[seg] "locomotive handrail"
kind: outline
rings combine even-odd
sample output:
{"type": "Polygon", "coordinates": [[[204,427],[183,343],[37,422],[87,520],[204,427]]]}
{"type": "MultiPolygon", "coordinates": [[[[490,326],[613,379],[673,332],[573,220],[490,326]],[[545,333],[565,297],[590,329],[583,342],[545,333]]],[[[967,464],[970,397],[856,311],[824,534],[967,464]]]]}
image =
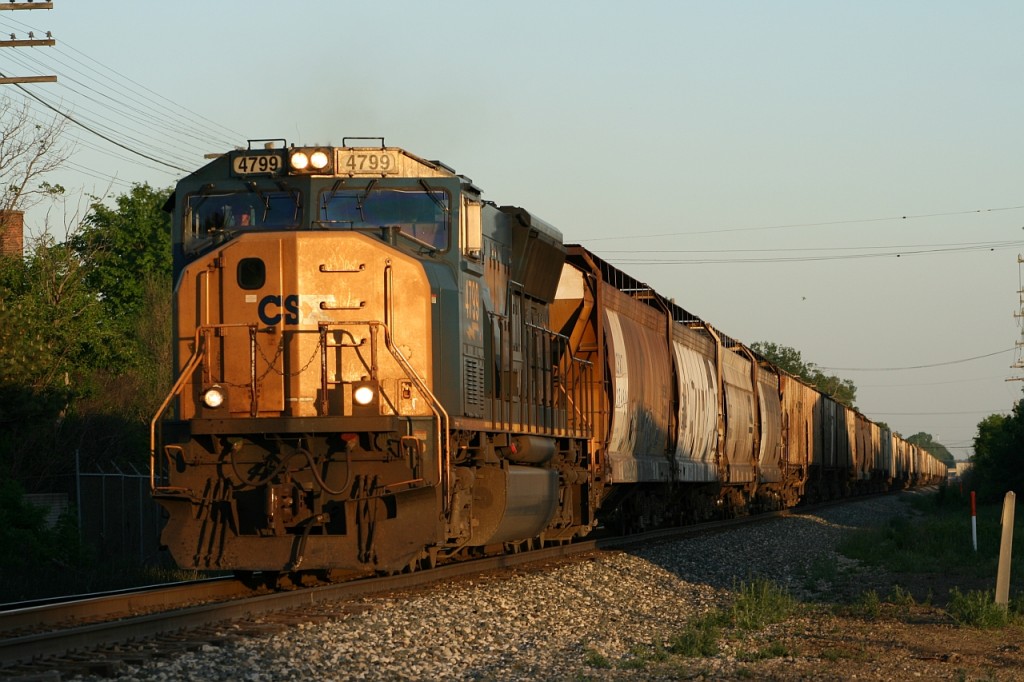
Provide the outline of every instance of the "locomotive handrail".
{"type": "Polygon", "coordinates": [[[442,497],[446,514],[450,509],[450,455],[448,446],[449,438],[449,417],[440,402],[404,356],[397,347],[393,344],[389,327],[383,324],[378,323],[384,331],[385,345],[402,367],[405,372],[416,385],[418,390],[428,399],[435,414],[438,418],[439,426],[437,438],[438,444],[438,457],[439,473],[441,477],[442,497]]]}
{"type": "Polygon", "coordinates": [[[589,361],[570,354],[570,365],[580,364],[581,368],[580,373],[574,373],[569,382],[571,386],[559,382],[559,388],[565,396],[567,406],[571,406],[574,413],[578,416],[580,426],[575,430],[580,433],[591,437],[593,433],[593,421],[592,406],[588,405],[590,396],[589,391],[580,390],[584,398],[584,405],[577,405],[569,388],[580,387],[591,375],[593,363],[589,361]]]}
{"type": "Polygon", "coordinates": [[[185,383],[202,361],[206,352],[206,345],[207,331],[226,328],[246,327],[256,332],[260,331],[257,326],[247,323],[231,323],[227,324],[201,325],[196,327],[194,342],[194,350],[166,397],[156,412],[150,423],[150,481],[151,491],[155,490],[155,467],[156,427],[172,400],[179,396],[185,383]]]}
{"type": "MultiPolygon", "coordinates": [[[[441,479],[442,495],[446,513],[450,507],[449,495],[450,491],[450,455],[448,446],[449,434],[449,416],[437,398],[400,351],[393,343],[388,325],[378,320],[367,320],[363,321],[324,321],[317,323],[321,333],[332,327],[361,326],[384,329],[385,346],[430,405],[438,424],[436,443],[439,472],[441,479]]],[[[372,352],[374,362],[376,353],[372,352]]]]}
{"type": "Polygon", "coordinates": [[[204,327],[197,327],[195,337],[195,350],[166,397],[158,409],[150,423],[150,489],[152,493],[156,490],[155,481],[155,472],[156,426],[172,400],[178,396],[187,378],[191,376],[202,360],[205,353],[205,337],[202,333],[204,327]]]}
{"type": "MultiPolygon", "coordinates": [[[[578,432],[586,433],[591,429],[590,417],[573,400],[572,392],[568,389],[576,386],[577,379],[581,379],[586,369],[592,366],[591,362],[575,355],[571,348],[571,340],[568,336],[543,326],[527,321],[525,327],[548,335],[552,338],[562,342],[568,362],[566,381],[559,381],[557,388],[565,398],[565,406],[578,416],[580,425],[574,429],[578,432]],[[579,375],[571,371],[577,363],[584,369],[579,375]]],[[[568,430],[574,428],[567,423],[564,428],[568,430]]],[[[567,408],[567,417],[570,410],[567,408]]]]}

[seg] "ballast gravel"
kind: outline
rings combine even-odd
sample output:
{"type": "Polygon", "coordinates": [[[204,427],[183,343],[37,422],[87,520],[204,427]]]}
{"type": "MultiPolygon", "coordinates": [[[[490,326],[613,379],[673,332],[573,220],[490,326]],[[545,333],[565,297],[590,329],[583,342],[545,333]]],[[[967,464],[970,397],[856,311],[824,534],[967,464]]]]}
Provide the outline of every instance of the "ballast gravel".
{"type": "Polygon", "coordinates": [[[880,523],[909,510],[897,495],[889,495],[690,538],[668,541],[626,552],[595,554],[584,560],[452,582],[399,595],[370,597],[340,606],[336,619],[281,628],[270,634],[232,638],[228,630],[218,644],[208,644],[194,651],[125,667],[116,679],[272,682],[282,680],[546,680],[650,678],[652,671],[632,671],[621,664],[638,652],[658,646],[706,612],[729,603],[731,588],[752,578],[767,578],[799,597],[816,563],[845,561],[834,550],[845,529],[880,523]]]}

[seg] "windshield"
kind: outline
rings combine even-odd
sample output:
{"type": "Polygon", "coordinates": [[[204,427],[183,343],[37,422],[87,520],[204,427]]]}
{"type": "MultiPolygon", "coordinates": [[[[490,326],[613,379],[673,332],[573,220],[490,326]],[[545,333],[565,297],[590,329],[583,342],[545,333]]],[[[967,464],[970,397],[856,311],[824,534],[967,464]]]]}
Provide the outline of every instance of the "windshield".
{"type": "Polygon", "coordinates": [[[448,246],[449,212],[449,198],[445,191],[402,188],[376,188],[338,190],[323,193],[321,204],[321,220],[324,227],[349,229],[397,227],[403,235],[433,248],[444,249],[448,246]]]}
{"type": "Polygon", "coordinates": [[[188,197],[185,242],[187,250],[198,250],[212,243],[222,241],[229,236],[241,231],[278,230],[298,227],[300,219],[300,193],[280,191],[265,192],[249,191],[195,195],[188,197]]]}

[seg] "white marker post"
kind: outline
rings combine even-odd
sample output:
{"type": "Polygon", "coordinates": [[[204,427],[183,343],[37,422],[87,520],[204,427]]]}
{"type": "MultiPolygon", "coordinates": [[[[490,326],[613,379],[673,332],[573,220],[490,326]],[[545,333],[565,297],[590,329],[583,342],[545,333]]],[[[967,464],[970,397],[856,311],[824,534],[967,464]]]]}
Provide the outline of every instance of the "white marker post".
{"type": "Polygon", "coordinates": [[[978,549],[977,536],[977,526],[976,503],[976,495],[975,491],[971,491],[971,506],[972,538],[973,548],[976,553],[978,549]]]}
{"type": "Polygon", "coordinates": [[[1008,609],[1010,574],[1014,519],[1015,493],[1011,491],[1005,495],[1002,513],[1002,530],[995,596],[995,603],[1008,609]]]}

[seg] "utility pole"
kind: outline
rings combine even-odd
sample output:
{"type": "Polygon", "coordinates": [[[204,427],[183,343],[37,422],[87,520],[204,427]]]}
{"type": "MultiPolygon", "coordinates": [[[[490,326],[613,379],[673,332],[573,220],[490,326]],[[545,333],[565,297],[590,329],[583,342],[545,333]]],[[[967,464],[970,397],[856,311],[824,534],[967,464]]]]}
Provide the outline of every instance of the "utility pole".
{"type": "MultiPolygon", "coordinates": [[[[1022,277],[1021,266],[1024,262],[1024,256],[1019,254],[1017,258],[1020,284],[1018,291],[1020,302],[1020,310],[1014,313],[1014,317],[1017,318],[1019,326],[1024,315],[1024,277],[1022,277]]],[[[1015,344],[1017,351],[1017,359],[1010,367],[1014,369],[1020,370],[1024,369],[1024,358],[1021,357],[1021,349],[1024,348],[1024,330],[1022,330],[1021,340],[1018,340],[1015,344]]],[[[1020,376],[1007,378],[1006,381],[1024,381],[1024,377],[1020,376]]]]}
{"type": "MultiPolygon", "coordinates": [[[[48,31],[45,39],[36,39],[33,32],[28,33],[27,39],[20,39],[12,33],[9,40],[0,40],[0,47],[21,47],[54,46],[56,41],[52,39],[52,34],[48,31]]],[[[0,11],[30,10],[43,9],[53,9],[53,2],[38,2],[31,0],[19,3],[13,0],[6,2],[0,1],[0,11]]],[[[35,83],[44,82],[56,82],[58,78],[54,75],[38,76],[0,77],[0,85],[7,84],[35,83]]]]}

